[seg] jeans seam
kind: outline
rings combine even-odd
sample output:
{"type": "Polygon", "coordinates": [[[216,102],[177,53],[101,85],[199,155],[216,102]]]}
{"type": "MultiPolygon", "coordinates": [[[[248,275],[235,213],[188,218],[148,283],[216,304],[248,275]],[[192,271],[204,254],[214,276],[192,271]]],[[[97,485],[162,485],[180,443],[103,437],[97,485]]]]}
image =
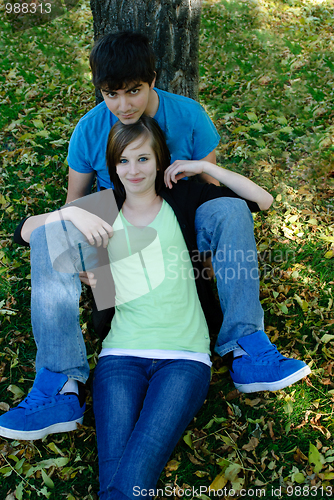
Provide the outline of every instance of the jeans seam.
{"type": "MultiPolygon", "coordinates": [[[[81,360],[84,364],[86,360],[85,357],[80,340],[80,336],[82,338],[82,342],[84,343],[83,334],[80,325],[80,316],[79,307],[76,319],[77,333],[76,335],[79,348],[80,348],[80,352],[81,360]]],[[[78,289],[75,283],[76,276],[74,275],[72,278],[74,282],[75,289],[76,299],[79,302],[80,297],[78,293],[78,289]]]]}

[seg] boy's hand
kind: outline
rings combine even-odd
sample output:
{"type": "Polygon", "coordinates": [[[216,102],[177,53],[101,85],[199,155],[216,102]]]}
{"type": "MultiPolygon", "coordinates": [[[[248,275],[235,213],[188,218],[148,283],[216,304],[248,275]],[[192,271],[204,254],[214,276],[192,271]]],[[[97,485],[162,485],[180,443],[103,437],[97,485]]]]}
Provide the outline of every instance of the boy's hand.
{"type": "Polygon", "coordinates": [[[177,183],[177,181],[185,177],[188,177],[203,173],[205,166],[205,162],[201,160],[177,160],[167,168],[164,174],[164,180],[166,187],[172,188],[172,182],[177,183]]]}

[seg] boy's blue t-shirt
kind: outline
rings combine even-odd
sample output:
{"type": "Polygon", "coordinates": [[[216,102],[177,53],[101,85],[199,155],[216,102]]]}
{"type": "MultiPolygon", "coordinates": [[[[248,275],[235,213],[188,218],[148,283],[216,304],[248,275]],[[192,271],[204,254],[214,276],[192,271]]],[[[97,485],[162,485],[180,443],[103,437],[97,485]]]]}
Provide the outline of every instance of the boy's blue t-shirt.
{"type": "MultiPolygon", "coordinates": [[[[159,109],[154,117],[164,132],[171,155],[171,164],[176,160],[199,160],[205,157],[218,146],[220,138],[211,120],[200,104],[189,98],[171,93],[155,88],[159,98],[159,109]]],[[[107,141],[110,129],[119,119],[111,113],[104,102],[102,102],[82,117],[75,128],[70,141],[67,160],[70,168],[81,173],[89,173],[96,172],[98,191],[101,187],[110,188],[110,181],[105,158],[107,141]]]]}

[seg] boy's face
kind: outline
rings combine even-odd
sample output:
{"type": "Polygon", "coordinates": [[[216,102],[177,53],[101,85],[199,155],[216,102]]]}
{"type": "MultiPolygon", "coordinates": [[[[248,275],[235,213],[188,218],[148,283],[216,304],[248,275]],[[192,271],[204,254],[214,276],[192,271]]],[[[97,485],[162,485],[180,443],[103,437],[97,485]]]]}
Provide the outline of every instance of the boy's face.
{"type": "Polygon", "coordinates": [[[131,124],[137,122],[148,107],[151,94],[150,90],[154,88],[155,79],[150,86],[147,82],[142,82],[131,84],[121,89],[112,91],[110,90],[101,90],[102,95],[108,108],[114,115],[118,117],[121,122],[125,124],[131,124]]]}

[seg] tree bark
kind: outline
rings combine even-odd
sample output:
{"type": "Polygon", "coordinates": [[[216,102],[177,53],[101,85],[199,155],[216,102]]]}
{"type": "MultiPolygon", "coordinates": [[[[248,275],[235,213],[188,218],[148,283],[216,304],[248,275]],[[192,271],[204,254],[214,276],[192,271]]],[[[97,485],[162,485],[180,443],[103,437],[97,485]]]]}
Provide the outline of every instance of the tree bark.
{"type": "Polygon", "coordinates": [[[94,24],[94,40],[110,32],[116,32],[125,30],[141,32],[148,36],[157,58],[157,87],[164,90],[196,99],[198,98],[198,58],[199,32],[201,9],[201,0],[90,0],[94,24]]]}

